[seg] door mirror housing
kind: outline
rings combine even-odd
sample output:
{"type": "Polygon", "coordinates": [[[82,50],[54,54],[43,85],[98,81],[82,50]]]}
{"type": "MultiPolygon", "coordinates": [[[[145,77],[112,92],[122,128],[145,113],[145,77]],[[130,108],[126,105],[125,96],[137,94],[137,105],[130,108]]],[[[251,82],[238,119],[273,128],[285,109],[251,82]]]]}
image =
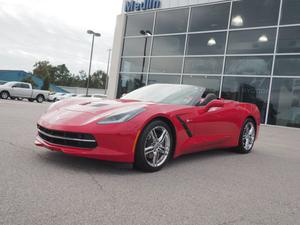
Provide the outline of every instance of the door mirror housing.
{"type": "Polygon", "coordinates": [[[214,100],[212,101],[206,105],[205,109],[208,111],[209,110],[212,108],[217,108],[224,107],[224,101],[222,100],[214,100]]]}

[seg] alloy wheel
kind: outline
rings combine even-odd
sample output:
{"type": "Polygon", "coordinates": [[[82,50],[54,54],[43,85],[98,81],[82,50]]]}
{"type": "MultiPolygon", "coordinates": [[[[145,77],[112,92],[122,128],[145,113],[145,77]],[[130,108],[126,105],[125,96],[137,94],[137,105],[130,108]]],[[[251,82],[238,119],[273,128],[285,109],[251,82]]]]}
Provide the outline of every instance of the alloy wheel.
{"type": "Polygon", "coordinates": [[[168,131],[165,127],[159,126],[155,126],[148,134],[145,142],[144,149],[144,153],[146,161],[151,167],[160,167],[168,158],[171,146],[171,140],[170,135],[168,131]]]}
{"type": "Polygon", "coordinates": [[[250,151],[252,148],[254,144],[255,138],[256,133],[254,124],[252,123],[254,122],[249,121],[244,127],[242,140],[243,146],[246,151],[250,151]]]}

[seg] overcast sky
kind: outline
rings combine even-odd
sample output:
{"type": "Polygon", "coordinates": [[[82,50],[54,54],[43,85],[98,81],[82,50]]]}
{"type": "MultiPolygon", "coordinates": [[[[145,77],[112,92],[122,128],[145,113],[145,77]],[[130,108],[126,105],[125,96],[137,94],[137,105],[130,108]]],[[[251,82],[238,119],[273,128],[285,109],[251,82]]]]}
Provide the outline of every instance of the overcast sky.
{"type": "Polygon", "coordinates": [[[108,55],[108,49],[112,47],[116,16],[121,13],[122,0],[109,0],[105,1],[101,0],[0,0],[0,70],[5,69],[32,71],[33,64],[37,61],[42,60],[49,60],[53,65],[66,64],[72,73],[78,73],[79,70],[88,70],[88,66],[91,42],[91,36],[85,33],[87,29],[91,29],[102,34],[102,37],[95,40],[95,46],[93,66],[93,71],[99,69],[106,70],[107,59],[108,55]]]}

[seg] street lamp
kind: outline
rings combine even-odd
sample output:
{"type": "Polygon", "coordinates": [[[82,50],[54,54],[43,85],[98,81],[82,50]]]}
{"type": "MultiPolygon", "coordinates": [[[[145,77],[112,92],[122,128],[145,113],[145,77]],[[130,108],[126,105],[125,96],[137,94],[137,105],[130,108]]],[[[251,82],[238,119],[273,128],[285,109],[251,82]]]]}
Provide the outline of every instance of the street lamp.
{"type": "Polygon", "coordinates": [[[102,35],[99,33],[97,33],[91,30],[88,30],[87,33],[93,35],[92,38],[92,44],[91,48],[90,61],[88,74],[87,87],[86,92],[86,96],[88,96],[89,89],[90,79],[91,70],[92,60],[93,55],[94,43],[94,39],[95,37],[99,37],[102,35]]]}
{"type": "Polygon", "coordinates": [[[107,94],[108,84],[109,78],[108,73],[109,75],[110,61],[112,49],[108,49],[108,57],[107,70],[107,74],[105,86],[105,94],[107,94]]]}
{"type": "Polygon", "coordinates": [[[144,52],[144,54],[142,66],[142,70],[140,83],[142,84],[143,80],[143,75],[145,63],[146,52],[148,37],[151,37],[152,35],[151,31],[148,30],[144,31],[146,30],[141,30],[140,33],[142,35],[145,37],[144,52]]]}

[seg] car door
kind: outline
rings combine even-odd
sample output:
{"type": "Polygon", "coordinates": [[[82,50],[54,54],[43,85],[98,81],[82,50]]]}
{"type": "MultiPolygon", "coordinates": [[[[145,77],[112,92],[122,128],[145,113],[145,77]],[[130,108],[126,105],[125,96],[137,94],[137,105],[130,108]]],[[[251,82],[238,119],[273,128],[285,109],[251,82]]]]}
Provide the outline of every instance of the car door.
{"type": "Polygon", "coordinates": [[[203,107],[195,106],[193,115],[186,119],[187,126],[190,128],[192,135],[192,145],[191,152],[219,148],[229,146],[232,140],[232,135],[234,132],[236,125],[232,120],[234,116],[234,108],[226,104],[224,100],[216,100],[203,107]]]}
{"type": "Polygon", "coordinates": [[[10,95],[13,97],[21,97],[22,93],[21,83],[16,83],[11,86],[10,95]]]}
{"type": "Polygon", "coordinates": [[[22,97],[26,98],[30,98],[32,94],[32,90],[29,84],[22,83],[21,85],[22,97]]]}

